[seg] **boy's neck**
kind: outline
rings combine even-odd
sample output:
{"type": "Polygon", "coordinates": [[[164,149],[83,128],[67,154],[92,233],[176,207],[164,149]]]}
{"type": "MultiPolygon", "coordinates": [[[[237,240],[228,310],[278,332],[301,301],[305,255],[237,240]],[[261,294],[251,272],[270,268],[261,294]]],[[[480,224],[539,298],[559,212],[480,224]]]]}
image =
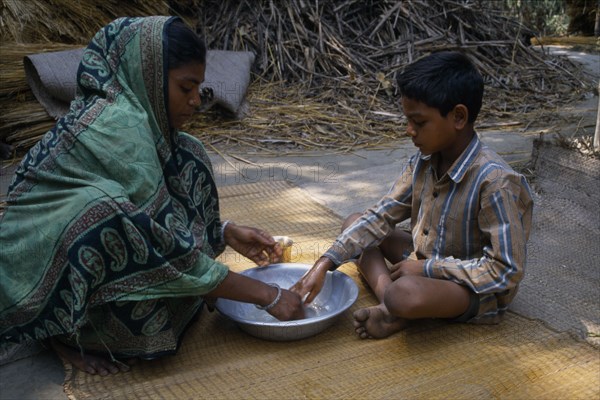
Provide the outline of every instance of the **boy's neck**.
{"type": "Polygon", "coordinates": [[[438,161],[436,166],[434,166],[438,177],[442,177],[460,156],[468,146],[475,135],[475,131],[471,129],[463,135],[460,135],[455,146],[450,149],[446,151],[440,151],[438,154],[438,161]]]}

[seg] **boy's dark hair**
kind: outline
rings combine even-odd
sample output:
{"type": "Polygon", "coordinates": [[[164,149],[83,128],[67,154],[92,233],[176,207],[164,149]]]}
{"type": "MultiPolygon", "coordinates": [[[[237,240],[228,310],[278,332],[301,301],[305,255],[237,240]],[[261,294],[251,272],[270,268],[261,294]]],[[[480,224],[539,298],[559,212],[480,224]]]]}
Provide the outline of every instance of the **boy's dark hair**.
{"type": "Polygon", "coordinates": [[[206,64],[206,46],[199,36],[181,20],[174,20],[167,25],[166,32],[167,61],[168,69],[176,69],[184,65],[191,63],[197,63],[206,64]]]}
{"type": "Polygon", "coordinates": [[[404,71],[399,76],[397,81],[400,92],[402,96],[424,103],[428,106],[438,109],[443,118],[457,105],[462,104],[468,108],[468,122],[473,123],[476,119],[481,108],[483,95],[483,79],[476,68],[466,55],[455,51],[444,51],[430,54],[405,67],[404,71]]]}

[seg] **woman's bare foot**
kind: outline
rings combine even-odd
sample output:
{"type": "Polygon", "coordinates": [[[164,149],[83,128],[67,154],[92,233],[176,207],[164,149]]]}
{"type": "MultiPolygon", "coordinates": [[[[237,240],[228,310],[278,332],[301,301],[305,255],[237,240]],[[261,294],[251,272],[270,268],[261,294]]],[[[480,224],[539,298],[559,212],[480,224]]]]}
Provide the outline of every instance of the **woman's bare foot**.
{"type": "Polygon", "coordinates": [[[57,340],[52,338],[50,341],[51,346],[62,359],[69,362],[79,369],[93,375],[97,374],[102,376],[106,376],[109,374],[115,374],[119,372],[126,372],[130,370],[130,366],[136,363],[137,359],[130,359],[125,363],[118,361],[114,362],[105,357],[87,354],[83,355],[77,350],[63,344],[57,340]]]}
{"type": "Polygon", "coordinates": [[[408,321],[391,315],[387,309],[383,304],[378,304],[380,305],[359,309],[353,313],[355,330],[361,339],[374,338],[385,338],[399,331],[405,327],[408,321]]]}

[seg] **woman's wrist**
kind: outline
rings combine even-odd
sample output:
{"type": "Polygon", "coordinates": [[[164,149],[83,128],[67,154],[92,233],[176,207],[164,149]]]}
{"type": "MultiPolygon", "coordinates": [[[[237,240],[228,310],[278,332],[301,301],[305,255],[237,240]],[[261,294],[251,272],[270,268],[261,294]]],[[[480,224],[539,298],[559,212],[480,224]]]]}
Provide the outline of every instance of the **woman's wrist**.
{"type": "Polygon", "coordinates": [[[255,304],[255,306],[259,309],[266,311],[270,310],[278,304],[281,298],[282,294],[282,290],[280,286],[278,284],[274,283],[267,283],[267,285],[275,289],[276,293],[272,301],[263,306],[264,305],[255,304]]]}
{"type": "Polygon", "coordinates": [[[228,242],[228,236],[227,231],[232,229],[231,228],[236,225],[231,221],[229,220],[226,220],[222,222],[221,233],[221,238],[223,243],[227,244],[228,242]]]}

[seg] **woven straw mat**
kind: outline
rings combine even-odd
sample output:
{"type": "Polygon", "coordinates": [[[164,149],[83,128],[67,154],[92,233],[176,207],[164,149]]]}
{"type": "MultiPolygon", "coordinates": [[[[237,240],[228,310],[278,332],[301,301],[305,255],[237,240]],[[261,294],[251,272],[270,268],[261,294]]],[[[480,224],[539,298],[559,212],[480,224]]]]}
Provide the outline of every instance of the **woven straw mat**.
{"type": "Polygon", "coordinates": [[[513,311],[546,321],[554,328],[561,331],[569,331],[600,348],[600,297],[599,293],[600,271],[598,260],[600,249],[600,159],[584,155],[573,149],[567,149],[548,141],[535,141],[533,151],[535,178],[532,186],[535,192],[534,221],[528,244],[528,255],[526,273],[512,307],[513,311]]]}
{"type": "MultiPolygon", "coordinates": [[[[598,398],[600,394],[600,357],[594,348],[570,335],[549,329],[544,323],[510,313],[502,324],[494,326],[479,326],[431,321],[416,322],[406,330],[383,340],[360,340],[354,333],[351,314],[357,308],[376,304],[373,296],[360,281],[353,264],[346,264],[339,269],[352,277],[360,288],[358,300],[352,308],[338,318],[337,323],[314,337],[293,342],[270,342],[247,335],[232,322],[217,312],[204,312],[188,332],[177,355],[135,365],[130,372],[104,377],[94,376],[69,368],[64,390],[74,399],[243,399],[359,398],[366,399],[433,398],[598,398]]],[[[273,235],[288,235],[295,240],[292,262],[312,263],[337,234],[342,220],[326,208],[311,200],[305,192],[284,182],[270,182],[224,187],[220,191],[223,218],[266,229],[273,235]]],[[[248,261],[226,252],[222,257],[235,270],[254,266],[248,261]]]]}

